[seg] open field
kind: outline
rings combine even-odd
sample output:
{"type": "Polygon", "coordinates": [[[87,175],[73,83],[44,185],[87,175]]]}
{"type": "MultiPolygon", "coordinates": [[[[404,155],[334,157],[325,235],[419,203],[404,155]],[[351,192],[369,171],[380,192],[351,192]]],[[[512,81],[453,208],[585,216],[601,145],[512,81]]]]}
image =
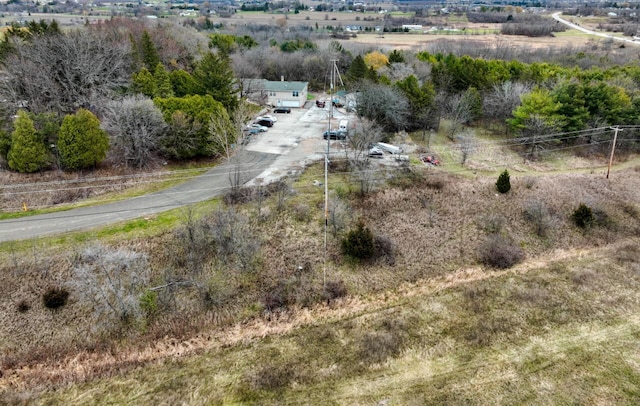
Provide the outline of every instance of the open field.
{"type": "MultiPolygon", "coordinates": [[[[336,239],[330,238],[328,278],[343,280],[351,295],[326,305],[294,306],[282,312],[264,313],[256,302],[259,292],[236,298],[204,315],[188,316],[199,328],[183,336],[162,335],[152,340],[142,332],[130,340],[88,347],[78,337],[91,337],[91,311],[76,299],[55,313],[38,306],[38,293],[53,281],[59,284],[71,277],[69,257],[54,246],[36,245],[2,256],[2,283],[10,293],[1,300],[3,360],[0,387],[7,401],[25,399],[63,403],[128,402],[171,404],[179,400],[190,404],[229,403],[303,403],[368,404],[387,399],[400,403],[486,403],[499,398],[546,403],[569,401],[600,403],[615,399],[635,400],[640,396],[634,388],[640,377],[635,358],[640,296],[634,287],[640,270],[638,246],[640,189],[637,165],[617,172],[607,182],[600,173],[552,174],[536,177],[512,175],[513,190],[506,196],[495,195],[493,176],[453,176],[438,170],[425,171],[419,178],[406,178],[390,169],[391,184],[363,199],[348,199],[356,217],[363,218],[376,234],[388,237],[397,247],[392,267],[386,262],[360,264],[341,259],[336,239]],[[477,249],[496,226],[525,249],[526,261],[503,272],[477,264],[477,249]],[[608,214],[609,223],[583,232],[570,224],[568,214],[582,200],[608,214]],[[531,201],[542,201],[553,217],[546,237],[536,235],[522,213],[531,201]],[[50,359],[34,350],[39,347],[55,355],[55,342],[79,345],[69,356],[63,353],[50,359]],[[32,306],[25,314],[15,311],[21,300],[32,306]]],[[[311,273],[299,282],[322,285],[320,189],[311,185],[322,173],[315,165],[297,178],[283,212],[277,212],[275,196],[263,203],[272,214],[251,224],[263,239],[261,279],[295,278],[291,271],[295,264],[309,263],[311,273]]],[[[109,239],[153,254],[153,268],[160,271],[169,258],[156,249],[167,251],[172,243],[162,231],[139,238],[123,230],[120,238],[113,235],[109,239]]],[[[344,199],[355,185],[338,173],[330,180],[331,188],[344,199]]],[[[246,278],[231,273],[222,290],[236,283],[248,290],[246,278]]],[[[241,210],[254,217],[255,207],[250,204],[241,210]]]]}

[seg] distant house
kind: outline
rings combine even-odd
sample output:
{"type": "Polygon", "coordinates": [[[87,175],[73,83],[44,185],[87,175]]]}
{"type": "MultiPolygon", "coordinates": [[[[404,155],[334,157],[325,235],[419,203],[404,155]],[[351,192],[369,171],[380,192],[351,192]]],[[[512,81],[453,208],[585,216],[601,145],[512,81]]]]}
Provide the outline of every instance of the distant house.
{"type": "Polygon", "coordinates": [[[241,81],[242,87],[242,95],[247,97],[252,100],[262,104],[267,104],[273,106],[289,107],[298,108],[303,107],[307,100],[308,90],[308,82],[286,81],[270,81],[262,79],[245,79],[241,81]]]}

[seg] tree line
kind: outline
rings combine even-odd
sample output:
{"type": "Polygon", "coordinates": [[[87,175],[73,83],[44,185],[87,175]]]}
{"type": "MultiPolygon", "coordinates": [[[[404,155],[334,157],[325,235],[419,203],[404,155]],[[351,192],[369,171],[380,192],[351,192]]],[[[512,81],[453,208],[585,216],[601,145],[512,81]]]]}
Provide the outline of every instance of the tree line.
{"type": "Polygon", "coordinates": [[[633,64],[616,65],[615,52],[599,57],[600,67],[586,62],[584,69],[576,62],[596,59],[592,52],[572,52],[571,60],[525,62],[504,47],[482,48],[443,48],[436,42],[431,49],[418,52],[357,47],[347,42],[330,41],[325,47],[308,31],[281,32],[262,39],[242,32],[197,32],[193,27],[168,24],[147,25],[129,19],[114,19],[78,30],[62,32],[56,22],[29,23],[27,27],[11,27],[0,44],[0,60],[3,70],[0,95],[5,101],[1,117],[0,155],[11,170],[33,172],[55,167],[71,170],[95,167],[105,159],[111,164],[142,168],[161,159],[188,159],[228,154],[249,115],[239,96],[238,79],[306,80],[312,90],[327,89],[331,63],[335,60],[346,88],[357,95],[356,112],[390,134],[401,130],[426,132],[447,122],[446,134],[454,141],[463,135],[465,127],[476,125],[500,128],[508,135],[524,136],[616,125],[638,125],[640,69],[633,64]]]}

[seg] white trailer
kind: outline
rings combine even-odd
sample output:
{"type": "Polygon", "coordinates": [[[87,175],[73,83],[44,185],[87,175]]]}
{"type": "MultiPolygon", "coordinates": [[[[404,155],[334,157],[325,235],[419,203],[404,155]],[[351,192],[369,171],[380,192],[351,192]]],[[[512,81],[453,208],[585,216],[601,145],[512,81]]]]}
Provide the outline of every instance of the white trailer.
{"type": "Polygon", "coordinates": [[[400,154],[403,152],[402,149],[396,146],[389,144],[381,142],[378,142],[375,146],[387,152],[395,155],[396,154],[400,154]]]}

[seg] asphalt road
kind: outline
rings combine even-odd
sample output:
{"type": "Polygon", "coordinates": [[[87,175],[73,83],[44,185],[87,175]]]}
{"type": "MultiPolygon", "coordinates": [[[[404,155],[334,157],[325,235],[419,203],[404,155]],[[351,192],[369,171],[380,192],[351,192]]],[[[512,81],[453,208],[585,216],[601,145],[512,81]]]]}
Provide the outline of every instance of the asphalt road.
{"type": "Polygon", "coordinates": [[[640,45],[640,41],[628,38],[615,36],[605,33],[599,32],[585,28],[560,17],[561,12],[557,12],[551,15],[555,20],[572,28],[588,34],[605,38],[609,38],[613,40],[625,42],[640,45]]]}
{"type": "Polygon", "coordinates": [[[229,162],[214,168],[194,179],[174,187],[150,194],[117,202],[22,218],[0,221],[0,242],[29,239],[38,237],[83,230],[143,217],[210,199],[220,195],[230,187],[229,172],[240,172],[242,185],[260,177],[264,183],[286,174],[294,167],[306,160],[321,158],[324,142],[321,135],[327,123],[327,111],[314,107],[307,109],[295,109],[289,114],[277,114],[278,122],[265,133],[254,136],[251,142],[229,162]]]}

